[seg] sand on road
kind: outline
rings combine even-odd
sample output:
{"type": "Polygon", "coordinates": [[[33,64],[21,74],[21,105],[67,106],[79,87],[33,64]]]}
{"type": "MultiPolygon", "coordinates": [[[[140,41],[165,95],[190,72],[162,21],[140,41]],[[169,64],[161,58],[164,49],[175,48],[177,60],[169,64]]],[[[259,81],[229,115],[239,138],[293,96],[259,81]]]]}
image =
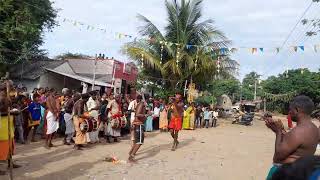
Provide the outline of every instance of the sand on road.
{"type": "Polygon", "coordinates": [[[89,180],[87,179],[96,180],[104,179],[117,180],[127,180],[144,179],[149,180],[172,179],[176,180],[185,179],[200,179],[229,180],[233,179],[242,180],[264,180],[271,165],[274,147],[274,134],[264,126],[264,122],[255,119],[253,126],[232,125],[230,121],[220,121],[218,127],[206,129],[198,129],[194,131],[185,130],[180,133],[180,144],[178,149],[174,152],[170,150],[172,144],[172,140],[169,133],[165,133],[155,132],[146,134],[145,144],[141,148],[136,157],[138,162],[134,164],[126,163],[120,163],[116,164],[103,161],[104,157],[114,156],[122,160],[126,160],[128,156],[128,152],[130,148],[130,142],[127,138],[116,144],[108,144],[104,142],[97,145],[91,145],[83,151],[76,151],[70,146],[62,145],[61,139],[54,140],[54,144],[58,146],[48,150],[43,147],[43,142],[39,142],[26,145],[18,145],[17,150],[17,154],[13,158],[24,167],[14,170],[14,176],[16,180],[40,179],[43,180],[62,180],[66,179],[89,180]]]}

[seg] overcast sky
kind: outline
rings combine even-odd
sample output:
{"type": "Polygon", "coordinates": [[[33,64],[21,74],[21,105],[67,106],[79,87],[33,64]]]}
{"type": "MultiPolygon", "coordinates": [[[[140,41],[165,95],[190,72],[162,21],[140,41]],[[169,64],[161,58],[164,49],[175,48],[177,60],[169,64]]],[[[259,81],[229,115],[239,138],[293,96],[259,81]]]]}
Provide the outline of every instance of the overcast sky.
{"type": "MultiPolygon", "coordinates": [[[[216,27],[225,33],[226,35],[233,43],[231,47],[248,47],[242,48],[232,55],[232,58],[236,60],[240,63],[240,69],[238,78],[242,79],[245,74],[252,71],[256,71],[264,77],[281,73],[287,69],[300,68],[308,68],[315,70],[320,69],[320,45],[319,52],[315,53],[312,47],[315,44],[320,44],[319,37],[305,38],[304,33],[313,27],[299,24],[283,50],[278,55],[275,48],[281,46],[285,39],[304,11],[310,4],[311,0],[270,0],[266,1],[250,0],[204,0],[203,7],[203,19],[212,18],[215,22],[216,27]],[[305,51],[293,52],[288,46],[305,45],[305,51]],[[264,53],[251,54],[249,47],[264,48],[264,53]]],[[[126,38],[118,39],[115,32],[119,32],[136,36],[139,22],[135,16],[139,13],[147,17],[162,30],[166,22],[166,13],[164,4],[164,0],[53,0],[55,8],[59,9],[57,21],[60,25],[52,30],[54,31],[45,33],[45,43],[42,47],[48,51],[50,57],[67,52],[87,54],[93,56],[97,53],[104,53],[109,57],[114,57],[125,62],[129,60],[119,52],[122,45],[132,39],[126,38]],[[63,22],[64,18],[77,21],[97,27],[107,29],[106,33],[96,30],[87,30],[87,27],[73,24],[67,21],[63,22]]],[[[311,18],[320,17],[320,3],[314,3],[304,17],[311,18]]]]}

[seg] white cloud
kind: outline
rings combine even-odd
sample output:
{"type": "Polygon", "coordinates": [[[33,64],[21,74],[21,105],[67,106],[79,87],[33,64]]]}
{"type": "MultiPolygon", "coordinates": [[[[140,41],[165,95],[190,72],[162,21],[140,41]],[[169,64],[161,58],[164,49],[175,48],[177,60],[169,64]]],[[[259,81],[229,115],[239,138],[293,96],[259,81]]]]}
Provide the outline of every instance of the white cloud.
{"type": "MultiPolygon", "coordinates": [[[[126,57],[119,53],[121,46],[128,41],[124,39],[120,40],[116,39],[114,33],[119,32],[135,35],[137,34],[137,28],[140,24],[136,17],[138,13],[142,14],[150,19],[161,29],[163,29],[166,21],[166,14],[163,0],[54,0],[54,7],[63,9],[59,11],[59,20],[60,26],[56,27],[53,32],[46,33],[44,48],[48,50],[50,56],[54,56],[68,51],[78,53],[93,55],[100,52],[126,61],[126,57]],[[62,22],[63,18],[73,19],[99,27],[106,27],[109,33],[105,34],[98,31],[89,31],[84,28],[81,30],[71,24],[66,22],[62,22]]],[[[291,29],[295,24],[305,8],[309,5],[310,1],[292,0],[270,0],[266,1],[248,0],[204,0],[203,12],[204,18],[213,18],[216,22],[216,26],[225,33],[233,42],[233,46],[237,47],[241,46],[254,47],[273,47],[280,46],[291,29]]],[[[239,61],[241,65],[240,79],[244,74],[254,70],[265,76],[277,74],[283,71],[287,68],[292,68],[307,67],[315,70],[319,68],[320,64],[316,58],[320,55],[308,50],[304,53],[298,53],[289,56],[289,53],[281,53],[275,56],[275,53],[267,52],[263,54],[252,55],[248,50],[241,50],[232,56],[239,61]]],[[[303,30],[307,30],[301,24],[293,34],[293,38],[289,39],[288,44],[301,43],[304,41],[303,30]]],[[[319,15],[319,4],[316,6],[312,7],[306,16],[311,18],[319,15]]],[[[304,44],[318,43],[317,38],[312,38],[304,44]]]]}

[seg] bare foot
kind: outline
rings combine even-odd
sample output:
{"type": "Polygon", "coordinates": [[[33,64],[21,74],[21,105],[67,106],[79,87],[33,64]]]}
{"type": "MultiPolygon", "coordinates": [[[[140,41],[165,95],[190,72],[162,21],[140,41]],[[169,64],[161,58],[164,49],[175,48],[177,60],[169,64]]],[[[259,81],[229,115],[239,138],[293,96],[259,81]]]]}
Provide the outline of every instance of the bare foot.
{"type": "Polygon", "coordinates": [[[128,159],[128,162],[131,163],[135,163],[136,161],[134,158],[134,156],[130,155],[128,159]]]}

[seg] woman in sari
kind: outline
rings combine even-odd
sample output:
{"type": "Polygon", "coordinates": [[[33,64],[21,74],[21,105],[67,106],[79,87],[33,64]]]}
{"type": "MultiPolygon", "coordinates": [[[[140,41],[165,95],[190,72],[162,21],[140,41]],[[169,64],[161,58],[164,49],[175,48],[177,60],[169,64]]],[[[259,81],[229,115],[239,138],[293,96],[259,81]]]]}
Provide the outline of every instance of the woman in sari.
{"type": "Polygon", "coordinates": [[[148,113],[148,115],[146,120],[145,123],[145,131],[148,132],[152,132],[153,130],[153,119],[152,112],[149,108],[148,113]]]}
{"type": "Polygon", "coordinates": [[[160,131],[167,131],[168,127],[168,111],[167,113],[168,106],[164,106],[163,104],[162,108],[163,107],[160,113],[160,120],[159,127],[160,131]]]}
{"type": "Polygon", "coordinates": [[[189,106],[184,112],[183,123],[183,129],[194,129],[194,106],[193,105],[189,106]]]}

